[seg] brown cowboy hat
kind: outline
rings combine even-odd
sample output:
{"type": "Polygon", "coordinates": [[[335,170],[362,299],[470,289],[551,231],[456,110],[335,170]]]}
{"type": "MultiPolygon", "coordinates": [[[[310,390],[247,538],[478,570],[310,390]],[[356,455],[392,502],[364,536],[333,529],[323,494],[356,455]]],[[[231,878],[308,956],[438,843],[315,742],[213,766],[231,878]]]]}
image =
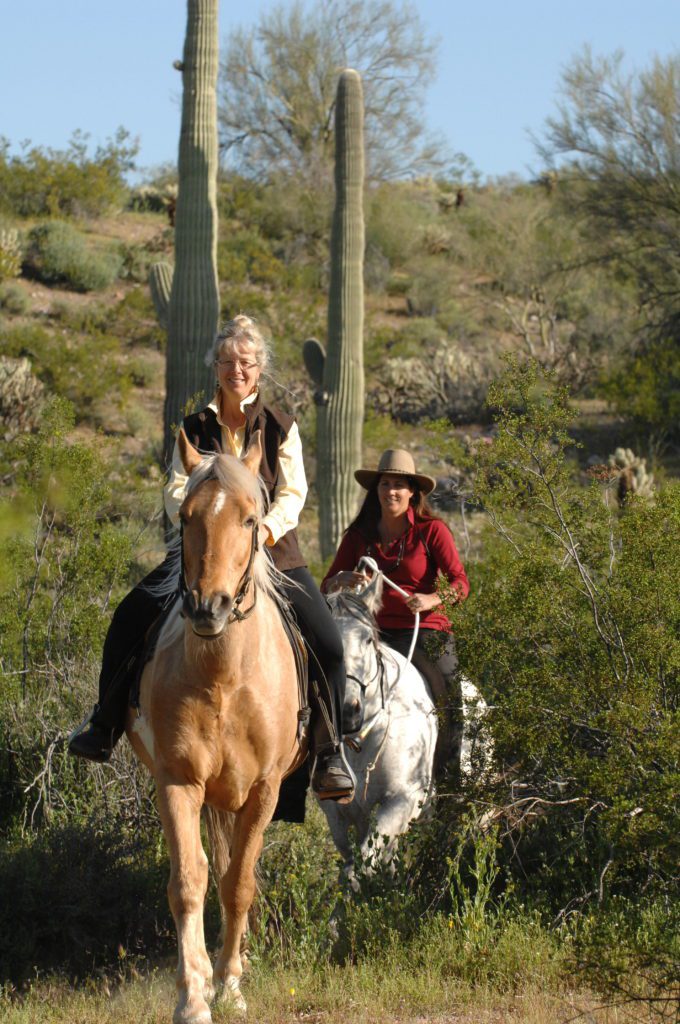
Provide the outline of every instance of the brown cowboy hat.
{"type": "Polygon", "coordinates": [[[408,451],[401,449],[388,449],[382,453],[376,470],[362,469],[356,470],[354,474],[356,480],[364,488],[368,490],[377,480],[383,474],[401,475],[413,478],[417,483],[422,493],[426,495],[433,491],[436,486],[436,481],[432,477],[417,473],[412,455],[408,451]]]}

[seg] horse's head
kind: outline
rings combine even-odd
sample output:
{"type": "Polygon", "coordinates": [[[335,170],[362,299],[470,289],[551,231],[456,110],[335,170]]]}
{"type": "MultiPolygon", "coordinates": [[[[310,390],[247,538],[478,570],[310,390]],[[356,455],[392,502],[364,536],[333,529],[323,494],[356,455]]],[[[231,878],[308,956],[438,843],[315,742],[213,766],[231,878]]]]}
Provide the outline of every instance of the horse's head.
{"type": "Polygon", "coordinates": [[[262,454],[259,430],[241,460],[229,455],[200,456],[180,429],[178,445],[183,464],[189,477],[185,499],[180,509],[180,520],[182,525],[183,573],[185,588],[183,611],[196,634],[208,638],[220,635],[248,587],[256,552],[259,521],[263,510],[262,493],[257,475],[262,454]]]}
{"type": "Polygon", "coordinates": [[[374,617],[382,604],[383,578],[381,573],[374,573],[370,581],[360,590],[342,590],[329,595],[329,602],[343,639],[347,677],[343,710],[343,731],[348,734],[356,734],[361,730],[365,717],[375,713],[374,705],[383,699],[380,689],[380,666],[377,645],[378,635],[374,617]]]}

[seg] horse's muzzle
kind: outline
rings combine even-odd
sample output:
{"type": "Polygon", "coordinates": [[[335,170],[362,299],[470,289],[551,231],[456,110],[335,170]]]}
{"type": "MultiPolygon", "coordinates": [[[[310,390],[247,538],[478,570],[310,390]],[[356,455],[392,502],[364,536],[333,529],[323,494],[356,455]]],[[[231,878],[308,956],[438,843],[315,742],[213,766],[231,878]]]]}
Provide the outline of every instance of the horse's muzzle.
{"type": "Polygon", "coordinates": [[[191,623],[193,632],[201,637],[208,638],[216,637],[222,633],[226,625],[230,613],[233,607],[233,599],[229,594],[222,592],[217,592],[208,597],[200,596],[196,590],[190,590],[185,595],[183,602],[183,614],[191,623]]]}
{"type": "Polygon", "coordinates": [[[357,733],[362,728],[364,717],[364,712],[363,703],[357,699],[345,701],[342,714],[342,719],[343,735],[357,733]]]}

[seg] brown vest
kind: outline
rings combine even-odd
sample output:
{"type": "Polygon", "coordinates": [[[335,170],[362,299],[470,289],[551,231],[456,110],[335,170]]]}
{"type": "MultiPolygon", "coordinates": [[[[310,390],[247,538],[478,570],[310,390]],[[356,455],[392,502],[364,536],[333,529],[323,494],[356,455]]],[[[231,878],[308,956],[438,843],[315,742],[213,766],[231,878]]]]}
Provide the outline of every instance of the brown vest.
{"type": "MultiPolygon", "coordinates": [[[[259,470],[271,502],[273,502],[280,475],[278,452],[281,444],[285,439],[294,421],[293,417],[277,409],[265,406],[259,394],[255,401],[243,407],[246,418],[244,445],[246,450],[254,432],[260,429],[263,452],[259,470]]],[[[194,447],[203,452],[222,452],[222,441],[221,428],[214,409],[206,408],[201,412],[187,416],[183,422],[183,427],[188,438],[194,447]]],[[[271,553],[276,568],[283,571],[304,566],[306,562],[300,552],[296,529],[285,533],[273,546],[266,549],[271,553]]]]}

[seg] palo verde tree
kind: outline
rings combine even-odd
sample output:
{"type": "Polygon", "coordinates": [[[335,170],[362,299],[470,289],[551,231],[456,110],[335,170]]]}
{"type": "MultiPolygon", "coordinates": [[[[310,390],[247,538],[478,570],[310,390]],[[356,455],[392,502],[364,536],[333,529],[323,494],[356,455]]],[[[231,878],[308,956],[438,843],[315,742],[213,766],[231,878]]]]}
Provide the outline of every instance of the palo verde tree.
{"type": "Polygon", "coordinates": [[[313,338],[305,342],[303,352],[306,366],[317,386],[317,487],[319,495],[321,553],[324,559],[334,552],[355,508],[357,489],[352,473],[361,459],[364,404],[363,342],[363,264],[364,242],[363,193],[364,171],[363,128],[363,102],[361,78],[355,70],[347,69],[341,74],[337,90],[335,131],[336,147],[335,179],[336,199],[331,232],[331,270],[328,313],[328,354],[313,338]]]}
{"type": "Polygon", "coordinates": [[[183,97],[178,169],[179,185],[175,225],[175,272],[166,264],[157,264],[151,271],[150,284],[159,319],[168,332],[164,426],[164,451],[167,458],[171,449],[174,424],[179,420],[188,398],[211,387],[211,373],[204,363],[205,354],[215,337],[219,315],[219,297],[217,273],[217,218],[216,185],[218,162],[216,90],[218,67],[218,0],[188,0],[188,15],[183,60],[180,66],[183,78],[183,97]]]}
{"type": "Polygon", "coordinates": [[[366,159],[369,176],[373,179],[432,169],[445,161],[441,145],[425,138],[422,117],[423,97],[434,75],[436,43],[427,37],[415,6],[393,0],[323,0],[309,5],[299,0],[264,12],[255,28],[235,30],[227,39],[221,64],[219,108],[220,142],[229,160],[246,176],[270,177],[275,172],[292,173],[312,184],[330,177],[334,151],[334,115],[338,69],[353,67],[361,74],[365,96],[366,159]]]}
{"type": "Polygon", "coordinates": [[[628,362],[612,381],[612,391],[623,412],[644,422],[660,435],[678,428],[680,382],[680,192],[677,185],[680,166],[680,54],[655,59],[649,68],[636,74],[625,72],[623,54],[596,58],[587,48],[564,72],[558,114],[548,120],[539,152],[547,161],[566,160],[559,169],[560,196],[572,214],[577,213],[587,239],[589,256],[593,264],[609,262],[622,280],[628,279],[636,289],[640,315],[639,341],[628,362]]]}

